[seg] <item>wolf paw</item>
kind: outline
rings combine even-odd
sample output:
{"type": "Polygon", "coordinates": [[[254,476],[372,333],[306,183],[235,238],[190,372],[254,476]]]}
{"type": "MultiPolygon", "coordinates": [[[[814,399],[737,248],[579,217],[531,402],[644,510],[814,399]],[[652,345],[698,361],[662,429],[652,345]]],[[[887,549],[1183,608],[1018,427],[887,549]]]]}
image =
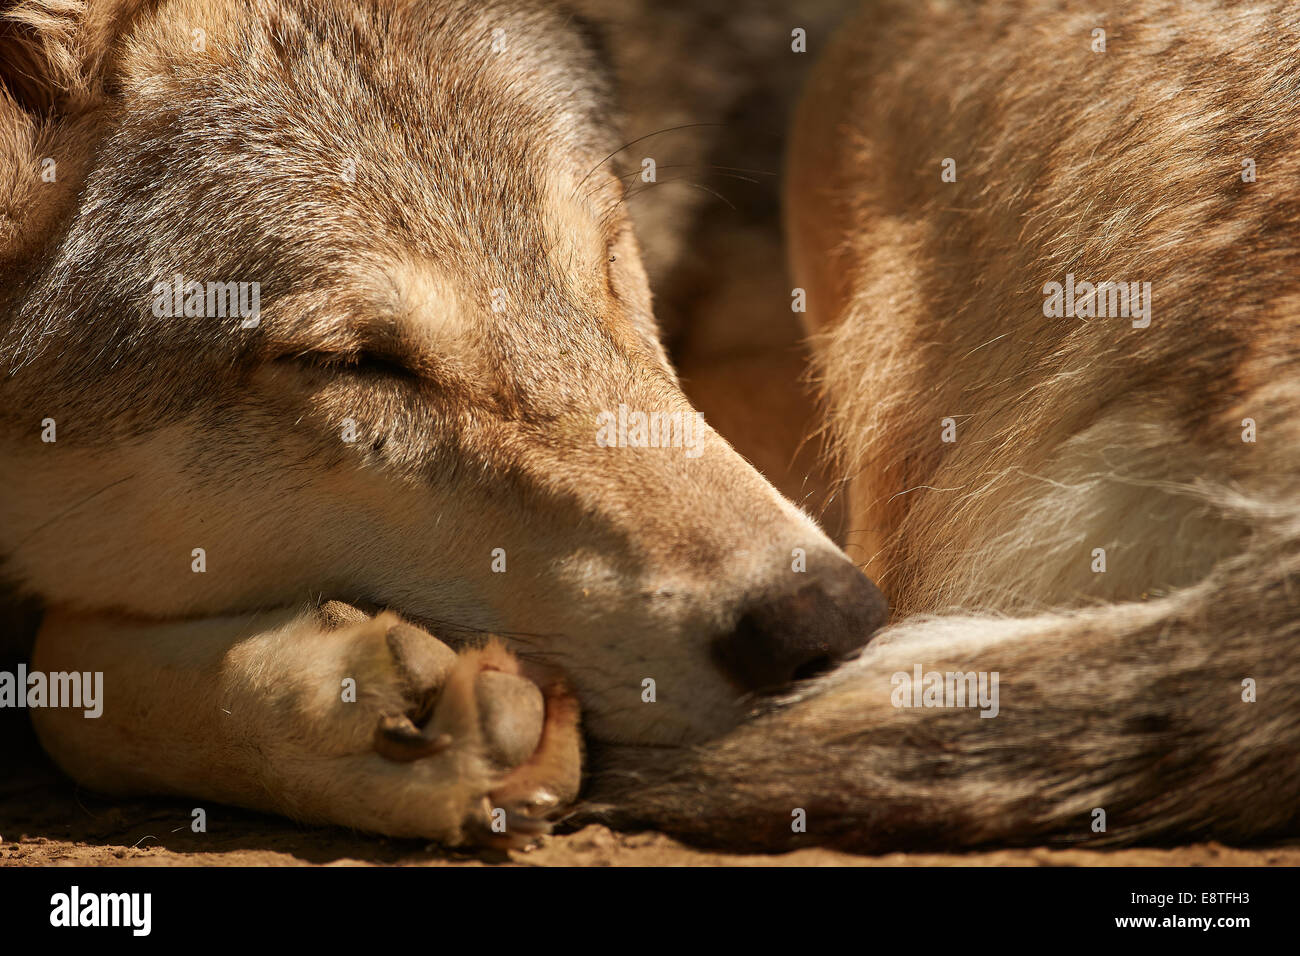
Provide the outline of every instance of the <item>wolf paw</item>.
{"type": "Polygon", "coordinates": [[[319,611],[327,630],[348,630],[368,657],[376,649],[384,659],[378,668],[360,668],[372,693],[362,692],[373,722],[371,749],[389,768],[380,776],[401,790],[388,815],[381,801],[370,800],[369,815],[380,819],[376,828],[394,835],[428,836],[448,843],[513,848],[525,847],[550,830],[552,817],[577,797],[582,764],[578,705],[562,676],[518,659],[497,640],[458,653],[426,631],[386,611],[371,617],[348,605],[330,602],[319,611]],[[412,803],[418,800],[421,781],[431,784],[424,813],[412,803]],[[409,774],[408,786],[400,784],[402,773],[409,774]]]}

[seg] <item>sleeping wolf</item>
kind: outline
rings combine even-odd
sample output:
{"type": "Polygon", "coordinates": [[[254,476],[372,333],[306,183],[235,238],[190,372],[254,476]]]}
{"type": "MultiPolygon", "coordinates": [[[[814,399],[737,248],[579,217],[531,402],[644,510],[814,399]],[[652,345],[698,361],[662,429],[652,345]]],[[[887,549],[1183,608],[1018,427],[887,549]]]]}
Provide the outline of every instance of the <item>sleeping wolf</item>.
{"type": "Polygon", "coordinates": [[[1289,46],[1295,15],[1241,16],[1207,6],[1139,4],[1113,24],[1067,6],[873,3],[826,55],[792,136],[786,213],[839,469],[850,485],[852,552],[893,598],[896,622],[887,629],[882,594],[823,532],[693,414],[659,340],[625,196],[639,169],[625,151],[600,45],[568,10],[530,3],[178,0],[153,3],[24,1],[7,8],[2,46],[0,280],[4,571],[47,606],[32,671],[103,674],[103,713],[33,708],[45,747],[79,781],[103,790],[181,793],[387,833],[459,842],[529,840],[579,789],[578,711],[599,759],[587,814],[740,846],[833,843],[853,848],[1268,834],[1291,826],[1299,791],[1296,656],[1296,338],[1290,319],[1289,46]],[[1097,283],[1149,281],[1148,325],[1096,314],[1097,283]],[[1070,315],[1052,316],[1048,286],[1070,282],[1070,315]]]}

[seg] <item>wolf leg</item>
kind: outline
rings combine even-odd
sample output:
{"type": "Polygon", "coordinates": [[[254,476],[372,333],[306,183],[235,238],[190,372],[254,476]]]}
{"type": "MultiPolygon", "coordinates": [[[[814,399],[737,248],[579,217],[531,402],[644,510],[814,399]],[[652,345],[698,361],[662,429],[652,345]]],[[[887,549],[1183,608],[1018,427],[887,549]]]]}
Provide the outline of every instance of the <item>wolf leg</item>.
{"type": "Polygon", "coordinates": [[[496,642],[457,653],[429,634],[386,612],[372,617],[337,601],[319,608],[165,623],[50,613],[37,639],[32,670],[50,672],[102,672],[102,714],[88,718],[80,708],[33,709],[37,733],[51,756],[77,781],[101,791],[180,794],[274,812],[307,822],[332,823],[395,836],[430,838],[451,845],[474,843],[521,845],[547,828],[546,814],[576,797],[581,761],[576,704],[561,681],[533,670],[496,642]]]}

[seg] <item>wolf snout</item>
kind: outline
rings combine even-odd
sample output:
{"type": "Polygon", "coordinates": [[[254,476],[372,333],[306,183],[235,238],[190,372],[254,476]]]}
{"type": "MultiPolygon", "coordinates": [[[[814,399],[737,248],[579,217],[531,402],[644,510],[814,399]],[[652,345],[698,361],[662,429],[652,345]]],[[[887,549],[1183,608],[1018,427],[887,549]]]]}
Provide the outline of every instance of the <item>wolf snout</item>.
{"type": "Polygon", "coordinates": [[[886,622],[888,604],[874,583],[846,560],[825,571],[796,590],[778,595],[767,594],[744,607],[733,630],[713,642],[713,656],[725,672],[747,691],[770,691],[823,672],[867,644],[874,632],[886,622]]]}

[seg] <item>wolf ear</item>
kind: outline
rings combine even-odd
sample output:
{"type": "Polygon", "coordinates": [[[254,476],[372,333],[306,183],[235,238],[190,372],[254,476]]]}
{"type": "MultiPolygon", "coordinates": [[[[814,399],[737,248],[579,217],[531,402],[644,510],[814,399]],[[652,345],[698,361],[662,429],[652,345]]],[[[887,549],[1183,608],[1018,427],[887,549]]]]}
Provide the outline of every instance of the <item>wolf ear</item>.
{"type": "Polygon", "coordinates": [[[147,0],[0,0],[0,85],[19,106],[31,112],[44,114],[78,109],[100,96],[103,67],[115,39],[147,0]]]}

